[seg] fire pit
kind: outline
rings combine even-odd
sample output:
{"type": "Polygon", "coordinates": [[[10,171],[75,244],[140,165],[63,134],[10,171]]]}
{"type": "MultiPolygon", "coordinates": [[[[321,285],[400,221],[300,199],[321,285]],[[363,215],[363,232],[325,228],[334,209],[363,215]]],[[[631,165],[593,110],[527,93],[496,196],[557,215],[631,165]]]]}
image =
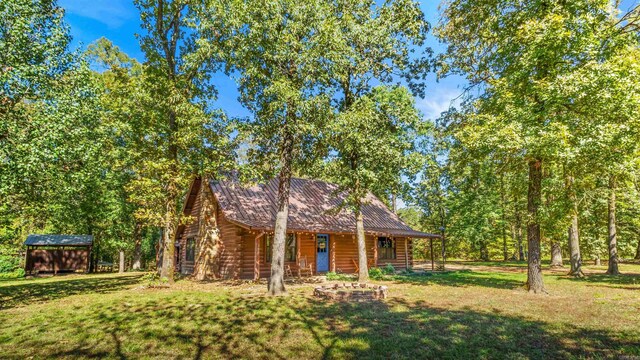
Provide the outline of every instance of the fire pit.
{"type": "Polygon", "coordinates": [[[314,296],[327,299],[357,302],[364,302],[385,299],[388,295],[388,287],[371,284],[347,283],[337,284],[319,286],[314,289],[314,296]]]}

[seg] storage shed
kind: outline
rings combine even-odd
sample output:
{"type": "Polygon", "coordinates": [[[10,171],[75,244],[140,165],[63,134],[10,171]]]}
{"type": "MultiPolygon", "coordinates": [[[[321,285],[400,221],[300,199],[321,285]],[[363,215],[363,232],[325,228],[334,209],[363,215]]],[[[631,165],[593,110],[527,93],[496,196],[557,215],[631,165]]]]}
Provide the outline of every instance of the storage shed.
{"type": "Polygon", "coordinates": [[[91,249],[93,244],[93,236],[89,235],[41,235],[33,234],[28,236],[24,244],[27,246],[25,266],[25,273],[30,274],[36,272],[52,272],[56,274],[59,272],[88,272],[89,269],[91,249]]]}

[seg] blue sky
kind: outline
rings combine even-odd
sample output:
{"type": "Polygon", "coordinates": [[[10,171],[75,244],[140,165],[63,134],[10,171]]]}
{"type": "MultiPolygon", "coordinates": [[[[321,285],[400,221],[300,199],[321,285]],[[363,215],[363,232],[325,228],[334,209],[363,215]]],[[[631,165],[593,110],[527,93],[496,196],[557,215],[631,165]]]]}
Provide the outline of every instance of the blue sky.
{"type": "MultiPolygon", "coordinates": [[[[71,28],[74,46],[84,48],[89,44],[101,37],[106,37],[130,56],[142,61],[144,56],[140,50],[135,34],[141,32],[139,14],[131,0],[59,0],[59,5],[66,10],[66,19],[71,28]]],[[[431,74],[425,99],[416,99],[417,106],[428,119],[436,119],[442,111],[448,109],[452,100],[460,95],[462,81],[457,78],[448,78],[436,83],[435,76],[431,74]]],[[[216,77],[216,85],[219,91],[217,105],[225,110],[231,116],[248,116],[248,112],[239,104],[237,88],[233,79],[221,75],[216,77]]],[[[421,6],[429,22],[433,25],[437,22],[438,14],[438,1],[424,1],[421,6]]],[[[442,46],[431,36],[427,45],[438,51],[442,46]]]]}

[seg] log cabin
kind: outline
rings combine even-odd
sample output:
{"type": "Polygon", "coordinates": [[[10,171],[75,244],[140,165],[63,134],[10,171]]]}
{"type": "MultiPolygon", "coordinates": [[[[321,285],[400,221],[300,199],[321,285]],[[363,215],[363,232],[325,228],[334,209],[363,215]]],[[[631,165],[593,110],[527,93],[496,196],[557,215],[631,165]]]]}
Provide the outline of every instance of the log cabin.
{"type": "MultiPolygon", "coordinates": [[[[196,178],[191,184],[184,203],[183,214],[187,221],[177,229],[175,261],[177,270],[186,275],[192,274],[196,264],[207,273],[203,278],[240,279],[257,279],[269,276],[278,187],[278,179],[249,187],[244,187],[234,180],[219,181],[196,178]]],[[[344,198],[337,185],[314,179],[292,178],[291,183],[285,254],[285,266],[293,275],[299,272],[301,264],[315,275],[328,272],[353,273],[357,271],[358,261],[357,243],[355,233],[355,219],[352,213],[340,207],[344,198]]],[[[372,194],[368,194],[363,210],[368,264],[370,268],[390,264],[399,271],[413,266],[412,247],[414,239],[439,238],[439,236],[414,230],[406,224],[379,199],[372,194]]]]}

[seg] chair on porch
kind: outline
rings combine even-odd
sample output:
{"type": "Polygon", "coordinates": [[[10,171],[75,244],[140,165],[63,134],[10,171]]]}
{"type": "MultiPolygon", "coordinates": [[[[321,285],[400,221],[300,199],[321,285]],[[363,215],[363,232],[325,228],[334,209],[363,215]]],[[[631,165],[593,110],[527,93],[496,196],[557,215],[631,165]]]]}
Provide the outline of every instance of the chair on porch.
{"type": "Polygon", "coordinates": [[[300,277],[304,275],[312,276],[313,274],[313,265],[307,261],[307,258],[308,257],[304,256],[300,258],[299,265],[298,274],[300,277]]]}
{"type": "MultiPolygon", "coordinates": [[[[359,273],[359,261],[356,259],[352,259],[352,261],[355,267],[355,272],[356,274],[359,273]]],[[[374,259],[368,259],[367,262],[367,268],[370,269],[375,266],[375,262],[374,259]]]]}
{"type": "Polygon", "coordinates": [[[288,265],[285,265],[285,277],[293,277],[293,273],[290,265],[286,264],[288,265]]]}

